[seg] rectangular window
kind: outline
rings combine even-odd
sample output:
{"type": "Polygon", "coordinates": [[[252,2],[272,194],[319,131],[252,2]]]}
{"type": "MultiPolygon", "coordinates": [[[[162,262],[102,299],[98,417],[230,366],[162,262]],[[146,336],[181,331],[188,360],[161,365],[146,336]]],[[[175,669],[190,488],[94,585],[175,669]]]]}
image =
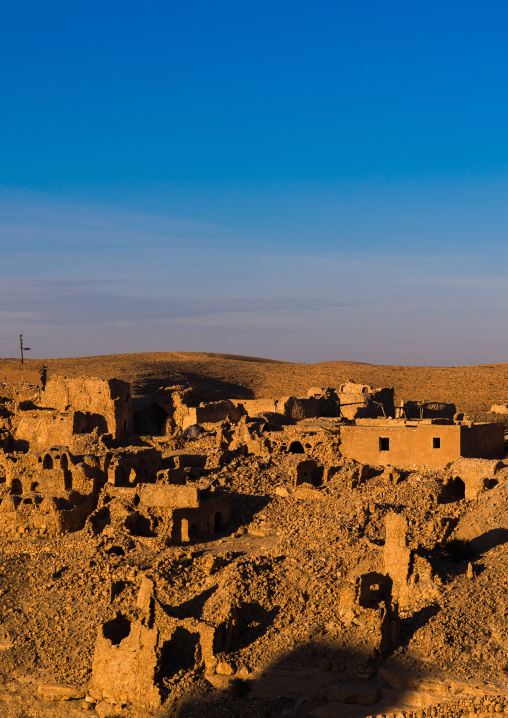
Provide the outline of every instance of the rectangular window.
{"type": "Polygon", "coordinates": [[[379,450],[382,451],[389,451],[390,447],[390,442],[389,438],[385,437],[380,437],[379,440],[379,450]]]}
{"type": "Polygon", "coordinates": [[[441,448],[441,441],[440,437],[434,437],[433,440],[433,449],[437,449],[441,448]]]}

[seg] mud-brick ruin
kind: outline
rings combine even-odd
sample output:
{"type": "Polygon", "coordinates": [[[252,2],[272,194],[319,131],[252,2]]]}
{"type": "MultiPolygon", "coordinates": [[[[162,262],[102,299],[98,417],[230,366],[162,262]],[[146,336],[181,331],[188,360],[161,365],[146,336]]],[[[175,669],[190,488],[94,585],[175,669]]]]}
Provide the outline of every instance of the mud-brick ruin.
{"type": "Polygon", "coordinates": [[[133,403],[129,383],[115,379],[50,375],[30,384],[14,375],[0,384],[0,714],[4,716],[188,716],[321,718],[383,716],[447,716],[508,714],[508,467],[505,457],[505,418],[502,411],[485,421],[470,420],[453,404],[394,397],[394,391],[348,381],[334,388],[311,387],[305,396],[210,400],[189,386],[167,386],[133,403]]]}

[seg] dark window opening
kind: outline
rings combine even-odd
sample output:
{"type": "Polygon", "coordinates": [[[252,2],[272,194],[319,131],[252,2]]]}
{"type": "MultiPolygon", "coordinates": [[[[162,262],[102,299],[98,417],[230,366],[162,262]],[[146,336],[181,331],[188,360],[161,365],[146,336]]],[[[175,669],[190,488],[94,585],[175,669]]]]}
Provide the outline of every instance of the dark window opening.
{"type": "Polygon", "coordinates": [[[43,461],[43,469],[53,469],[53,460],[51,456],[52,455],[46,454],[43,461]]]}
{"type": "Polygon", "coordinates": [[[303,445],[299,441],[295,441],[290,444],[288,451],[289,453],[298,454],[303,454],[305,453],[303,445]]]}
{"type": "Polygon", "coordinates": [[[437,449],[441,448],[441,441],[440,437],[434,437],[433,440],[433,449],[437,449]]]}
{"type": "Polygon", "coordinates": [[[390,439],[386,437],[380,437],[379,440],[379,450],[382,451],[389,451],[390,449],[390,439]]]}
{"type": "Polygon", "coordinates": [[[121,614],[117,614],[115,618],[103,625],[103,634],[106,639],[110,640],[113,645],[117,645],[130,634],[131,626],[131,621],[125,616],[121,614]]]}
{"type": "Polygon", "coordinates": [[[382,600],[388,605],[392,599],[392,580],[387,576],[375,572],[371,572],[360,577],[357,584],[359,591],[359,605],[365,608],[378,609],[382,600]]]}

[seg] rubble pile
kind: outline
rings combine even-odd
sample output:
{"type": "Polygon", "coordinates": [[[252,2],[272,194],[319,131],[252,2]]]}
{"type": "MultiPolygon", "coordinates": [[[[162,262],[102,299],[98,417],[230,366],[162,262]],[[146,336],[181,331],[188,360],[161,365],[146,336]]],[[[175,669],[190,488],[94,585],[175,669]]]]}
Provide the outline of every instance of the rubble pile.
{"type": "Polygon", "coordinates": [[[45,387],[0,384],[0,708],[3,716],[61,716],[234,716],[308,718],[451,715],[508,713],[508,607],[505,600],[508,571],[507,465],[503,458],[503,424],[480,424],[456,417],[454,405],[438,417],[438,407],[415,401],[394,403],[394,391],[347,382],[337,389],[313,387],[302,397],[202,401],[190,387],[178,386],[159,392],[133,413],[130,385],[118,379],[45,377],[45,387]]]}

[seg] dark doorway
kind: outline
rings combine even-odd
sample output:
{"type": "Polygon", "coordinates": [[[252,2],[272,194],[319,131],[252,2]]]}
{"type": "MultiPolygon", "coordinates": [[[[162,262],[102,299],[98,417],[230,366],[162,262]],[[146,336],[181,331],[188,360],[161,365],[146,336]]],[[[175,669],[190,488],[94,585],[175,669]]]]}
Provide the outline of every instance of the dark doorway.
{"type": "Polygon", "coordinates": [[[23,491],[21,481],[18,479],[13,479],[11,486],[10,493],[13,495],[22,495],[23,491]]]}

